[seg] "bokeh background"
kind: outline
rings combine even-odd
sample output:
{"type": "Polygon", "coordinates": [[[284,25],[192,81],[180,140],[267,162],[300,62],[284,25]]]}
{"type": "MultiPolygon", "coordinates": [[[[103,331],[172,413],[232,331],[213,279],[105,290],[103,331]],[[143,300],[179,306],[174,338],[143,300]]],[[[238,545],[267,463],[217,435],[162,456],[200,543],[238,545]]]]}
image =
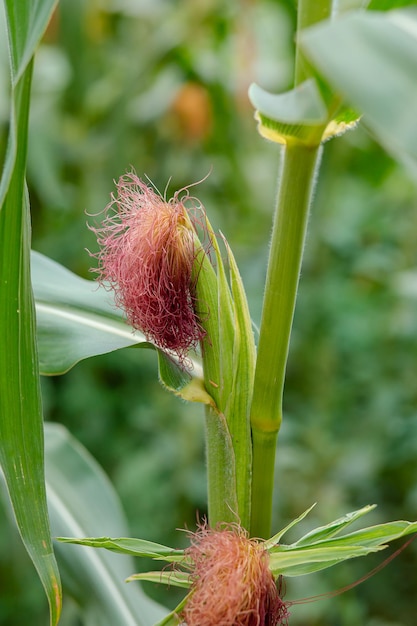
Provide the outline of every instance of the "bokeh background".
{"type": "MultiPolygon", "coordinates": [[[[255,324],[259,322],[280,149],[259,138],[246,91],[253,80],[276,93],[292,86],[295,2],[274,0],[62,0],[37,55],[33,86],[28,177],[33,215],[33,247],[87,278],[93,262],[86,251],[97,249],[92,233],[86,227],[87,213],[98,213],[108,203],[114,180],[132,166],[168,193],[210,175],[196,190],[214,226],[226,235],[240,264],[255,324]]],[[[326,144],[310,223],[288,367],[284,421],[277,454],[274,531],[317,501],[318,505],[302,525],[299,533],[369,503],[379,504],[369,523],[417,518],[417,198],[416,184],[374,141],[361,123],[357,130],[326,144]]],[[[117,489],[128,518],[132,535],[171,545],[183,546],[185,538],[176,528],[195,528],[196,515],[204,516],[206,499],[202,407],[187,405],[164,392],[158,383],[155,355],[142,350],[127,350],[83,362],[63,377],[43,379],[45,419],[64,424],[102,465],[117,489]]],[[[389,566],[357,588],[335,598],[292,607],[291,626],[414,626],[417,619],[417,545],[411,545],[389,566]]],[[[0,510],[0,625],[45,625],[48,619],[42,588],[22,547],[0,510]]],[[[287,583],[287,600],[329,592],[353,582],[384,560],[381,554],[287,583]]],[[[0,154],[4,152],[8,115],[8,76],[5,37],[0,34],[0,154]]],[[[149,594],[173,606],[179,596],[173,590],[148,586],[149,594]]],[[[80,626],[75,609],[66,597],[63,626],[80,626]]]]}

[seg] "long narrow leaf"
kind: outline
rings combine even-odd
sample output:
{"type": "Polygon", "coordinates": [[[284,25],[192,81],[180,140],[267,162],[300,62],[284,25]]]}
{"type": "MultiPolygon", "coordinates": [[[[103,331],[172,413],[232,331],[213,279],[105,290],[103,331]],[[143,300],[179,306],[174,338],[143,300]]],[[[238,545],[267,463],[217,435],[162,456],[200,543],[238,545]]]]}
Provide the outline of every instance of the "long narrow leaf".
{"type": "Polygon", "coordinates": [[[370,527],[350,533],[341,537],[333,537],[329,539],[314,543],[313,545],[318,547],[347,546],[362,546],[367,548],[387,544],[392,541],[417,532],[417,522],[399,521],[395,521],[370,527]]]}
{"type": "MultiPolygon", "coordinates": [[[[271,548],[270,553],[270,565],[275,575],[282,574],[289,576],[302,575],[330,567],[345,560],[365,555],[369,553],[385,549],[389,542],[417,532],[417,522],[397,521],[370,527],[350,533],[341,537],[329,536],[331,537],[317,542],[318,536],[323,532],[323,528],[317,529],[319,533],[311,532],[310,536],[312,543],[301,545],[297,542],[288,546],[282,545],[271,548]]],[[[342,523],[333,525],[334,530],[345,521],[349,521],[349,516],[336,521],[342,523]]],[[[366,508],[356,512],[356,519],[367,512],[366,508]]],[[[307,542],[307,535],[302,539],[307,542]]],[[[331,523],[328,528],[332,527],[331,523]]]]}
{"type": "Polygon", "coordinates": [[[299,516],[293,520],[277,533],[272,537],[265,542],[265,546],[267,549],[271,548],[279,543],[281,538],[292,528],[302,521],[312,510],[316,505],[315,503],[311,506],[299,516]]]}
{"type": "Polygon", "coordinates": [[[51,624],[58,624],[61,607],[61,592],[59,575],[52,548],[45,492],[42,416],[38,360],[36,346],[34,305],[30,279],[30,223],[29,204],[25,183],[27,139],[33,52],[45,28],[54,4],[50,0],[31,3],[6,0],[5,5],[9,36],[12,86],[9,140],[0,185],[0,444],[0,460],[17,523],[24,544],[37,570],[46,592],[50,608],[51,624]]]}
{"type": "Polygon", "coordinates": [[[311,545],[320,541],[327,540],[339,533],[361,517],[374,509],[376,505],[367,505],[366,507],[350,513],[334,521],[329,524],[315,529],[309,532],[296,542],[296,545],[300,547],[307,545],[311,545]]]}
{"type": "Polygon", "coordinates": [[[164,570],[162,571],[155,571],[133,574],[126,579],[127,582],[138,581],[145,581],[160,584],[162,583],[168,586],[173,586],[181,588],[189,589],[192,583],[189,573],[178,571],[172,571],[164,570]]]}
{"type": "Polygon", "coordinates": [[[172,562],[184,560],[183,551],[174,549],[152,542],[146,540],[131,538],[90,537],[82,538],[76,538],[58,537],[57,539],[63,543],[69,543],[97,548],[103,548],[115,552],[140,557],[145,557],[172,562]]]}
{"type": "Polygon", "coordinates": [[[329,547],[302,549],[286,551],[281,547],[270,552],[270,567],[275,576],[281,575],[288,576],[297,576],[304,575],[328,568],[349,559],[367,555],[367,554],[381,550],[387,546],[376,546],[368,548],[361,546],[336,546],[332,548],[329,547]]]}

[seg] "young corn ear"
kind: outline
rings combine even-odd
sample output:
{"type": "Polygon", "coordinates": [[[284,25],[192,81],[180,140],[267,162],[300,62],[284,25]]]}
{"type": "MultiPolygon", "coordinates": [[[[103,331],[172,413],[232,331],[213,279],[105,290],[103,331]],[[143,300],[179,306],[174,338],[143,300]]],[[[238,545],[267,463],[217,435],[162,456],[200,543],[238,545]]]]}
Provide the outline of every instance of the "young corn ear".
{"type": "Polygon", "coordinates": [[[207,335],[196,312],[194,266],[196,255],[194,231],[190,216],[178,193],[168,202],[131,172],[121,177],[117,183],[117,193],[112,195],[111,201],[105,210],[106,216],[100,228],[90,227],[96,235],[101,250],[95,255],[99,261],[99,281],[114,290],[116,303],[124,310],[127,318],[132,327],[139,330],[159,348],[174,352],[182,363],[189,351],[207,335]]]}
{"type": "Polygon", "coordinates": [[[289,615],[286,605],[281,599],[274,579],[269,567],[269,555],[262,543],[248,538],[247,533],[235,523],[212,529],[203,524],[196,533],[192,535],[190,547],[184,552],[191,563],[191,593],[181,615],[187,626],[275,626],[287,624],[289,615]]]}

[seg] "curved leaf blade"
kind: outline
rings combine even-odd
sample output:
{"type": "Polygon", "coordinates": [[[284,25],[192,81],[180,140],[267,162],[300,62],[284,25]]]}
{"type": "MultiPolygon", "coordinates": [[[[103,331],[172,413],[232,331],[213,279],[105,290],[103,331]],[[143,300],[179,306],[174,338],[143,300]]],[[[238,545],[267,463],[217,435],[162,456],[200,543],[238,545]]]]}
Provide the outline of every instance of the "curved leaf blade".
{"type": "Polygon", "coordinates": [[[184,561],[184,554],[182,550],[178,550],[159,544],[149,541],[140,539],[123,537],[118,538],[104,537],[88,537],[80,538],[56,537],[60,542],[80,545],[97,548],[103,548],[107,550],[122,554],[127,554],[138,557],[148,557],[157,560],[165,560],[169,562],[173,562],[184,561]]]}
{"type": "Polygon", "coordinates": [[[249,98],[256,110],[256,117],[258,121],[258,131],[265,138],[275,142],[285,144],[289,139],[310,140],[320,140],[324,128],[328,120],[327,110],[315,80],[309,79],[291,90],[281,94],[273,94],[266,91],[256,84],[252,84],[249,89],[249,98]]]}
{"type": "Polygon", "coordinates": [[[315,81],[310,79],[291,90],[281,94],[273,94],[266,91],[256,84],[251,85],[249,91],[249,97],[254,107],[263,115],[271,119],[284,125],[297,125],[301,124],[312,125],[321,125],[325,123],[327,119],[327,111],[320,94],[315,81]]]}
{"type": "Polygon", "coordinates": [[[143,335],[132,330],[126,323],[112,301],[110,294],[94,282],[80,278],[59,264],[36,252],[32,252],[32,282],[36,300],[39,360],[42,375],[54,375],[64,373],[83,359],[126,347],[143,344],[147,347],[154,347],[147,343],[143,335]]]}
{"type": "MultiPolygon", "coordinates": [[[[70,534],[84,535],[101,534],[126,534],[126,523],[116,494],[105,474],[88,452],[61,426],[45,423],[46,480],[52,530],[55,535],[70,534]]],[[[62,571],[64,589],[74,597],[82,608],[84,614],[95,616],[96,622],[106,626],[121,624],[125,626],[150,626],[165,616],[168,611],[147,597],[138,585],[126,585],[124,581],[134,569],[134,564],[130,556],[113,554],[108,551],[93,550],[89,548],[58,543],[55,548],[62,571]]]]}
{"type": "Polygon", "coordinates": [[[375,134],[387,150],[413,170],[417,172],[417,126],[415,114],[415,104],[417,100],[417,11],[415,8],[384,13],[372,12],[354,12],[331,22],[324,22],[300,34],[300,44],[306,54],[333,86],[364,114],[364,121],[375,134]]]}

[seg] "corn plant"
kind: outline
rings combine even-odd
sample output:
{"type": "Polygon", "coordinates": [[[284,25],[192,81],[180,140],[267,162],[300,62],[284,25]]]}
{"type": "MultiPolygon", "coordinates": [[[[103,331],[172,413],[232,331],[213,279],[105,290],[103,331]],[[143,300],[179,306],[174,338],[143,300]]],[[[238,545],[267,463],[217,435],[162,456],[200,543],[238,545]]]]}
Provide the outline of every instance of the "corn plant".
{"type": "Polygon", "coordinates": [[[310,209],[326,143],[364,123],[377,140],[415,176],[417,159],[417,128],[413,105],[417,100],[417,10],[397,8],[397,2],[353,0],[339,3],[329,0],[299,0],[293,89],[277,96],[253,83],[249,91],[260,136],[282,146],[260,328],[255,334],[243,281],[229,243],[210,221],[210,209],[200,202],[192,171],[189,185],[171,195],[160,193],[144,175],[138,175],[141,165],[123,167],[116,188],[102,214],[87,217],[98,247],[90,254],[97,281],[86,281],[39,253],[31,254],[30,203],[25,180],[32,71],[36,48],[57,5],[54,0],[27,3],[5,0],[11,77],[10,124],[0,190],[0,463],[19,533],[46,591],[52,625],[60,622],[61,586],[55,551],[62,566],[64,591],[74,596],[82,607],[85,623],[122,624],[187,624],[191,626],[287,624],[291,618],[291,602],[282,597],[282,578],[312,574],[350,559],[383,550],[390,542],[417,532],[417,522],[388,522],[349,532],[349,526],[375,508],[370,504],[301,535],[295,542],[282,543],[283,536],[305,519],[312,507],[277,532],[271,528],[275,460],[281,422],[287,360],[310,209]],[[40,374],[61,375],[83,359],[133,346],[154,350],[164,392],[205,406],[205,419],[208,513],[184,550],[128,536],[117,499],[102,472],[70,435],[58,427],[43,427],[40,374]],[[172,612],[149,599],[139,587],[138,580],[167,583],[185,589],[182,601],[172,612]],[[148,557],[170,566],[132,576],[125,586],[124,564],[131,566],[130,556],[148,557]],[[76,475],[90,476],[93,486],[77,493],[76,475]],[[99,536],[100,517],[112,511],[105,536],[99,536]],[[89,497],[94,492],[95,510],[89,510],[89,497]]]}

